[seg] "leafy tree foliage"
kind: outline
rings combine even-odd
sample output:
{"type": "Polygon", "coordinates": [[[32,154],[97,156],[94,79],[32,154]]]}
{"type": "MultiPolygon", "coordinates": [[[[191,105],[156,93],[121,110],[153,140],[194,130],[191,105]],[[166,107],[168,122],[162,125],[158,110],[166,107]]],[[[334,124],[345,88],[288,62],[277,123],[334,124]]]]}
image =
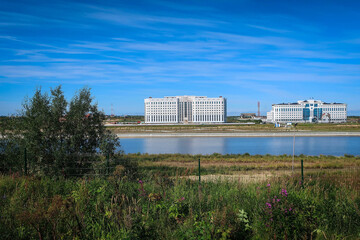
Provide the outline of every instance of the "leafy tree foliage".
{"type": "Polygon", "coordinates": [[[3,151],[2,157],[2,161],[7,163],[10,161],[9,154],[6,150],[12,149],[13,153],[19,157],[14,159],[21,159],[22,153],[26,147],[31,169],[33,172],[48,175],[63,175],[65,176],[82,175],[94,170],[93,166],[104,160],[104,155],[110,155],[114,154],[119,144],[117,137],[104,127],[103,122],[105,117],[104,113],[98,110],[97,104],[94,104],[90,89],[86,88],[81,89],[68,103],[60,86],[50,90],[50,95],[41,91],[41,89],[37,89],[33,97],[25,100],[20,117],[9,126],[2,133],[3,140],[0,146],[0,151],[3,151]]]}

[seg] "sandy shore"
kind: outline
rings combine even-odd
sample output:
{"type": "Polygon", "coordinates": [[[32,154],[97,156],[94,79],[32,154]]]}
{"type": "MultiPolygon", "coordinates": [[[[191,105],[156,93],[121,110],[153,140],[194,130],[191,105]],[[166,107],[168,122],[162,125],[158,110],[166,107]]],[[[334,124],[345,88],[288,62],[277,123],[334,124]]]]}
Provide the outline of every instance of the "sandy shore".
{"type": "Polygon", "coordinates": [[[297,131],[299,132],[258,132],[236,133],[128,133],[116,134],[120,138],[147,138],[170,137],[290,137],[294,136],[301,137],[317,137],[340,136],[360,136],[360,132],[304,132],[297,131]]]}

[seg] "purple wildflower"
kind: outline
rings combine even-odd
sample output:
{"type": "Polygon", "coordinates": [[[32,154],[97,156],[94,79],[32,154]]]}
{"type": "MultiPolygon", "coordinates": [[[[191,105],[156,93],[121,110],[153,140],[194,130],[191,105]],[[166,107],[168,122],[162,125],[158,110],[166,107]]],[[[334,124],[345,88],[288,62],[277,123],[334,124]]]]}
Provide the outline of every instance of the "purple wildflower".
{"type": "Polygon", "coordinates": [[[177,200],[180,202],[181,202],[185,200],[184,196],[183,198],[182,196],[181,198],[177,200]]]}
{"type": "Polygon", "coordinates": [[[267,183],[267,187],[270,187],[272,185],[268,184],[267,183]]]}
{"type": "Polygon", "coordinates": [[[267,202],[266,204],[268,208],[271,208],[272,207],[271,203],[269,203],[267,202]]]}
{"type": "Polygon", "coordinates": [[[287,193],[286,189],[282,189],[281,192],[282,195],[286,197],[287,197],[288,193],[287,193]]]}
{"type": "Polygon", "coordinates": [[[289,208],[289,212],[293,211],[292,210],[292,208],[289,208]]]}
{"type": "Polygon", "coordinates": [[[140,193],[140,196],[146,196],[146,192],[143,185],[143,181],[141,180],[139,180],[140,185],[140,189],[138,189],[140,193]]]}
{"type": "Polygon", "coordinates": [[[277,199],[277,202],[280,202],[280,199],[277,199]]]}

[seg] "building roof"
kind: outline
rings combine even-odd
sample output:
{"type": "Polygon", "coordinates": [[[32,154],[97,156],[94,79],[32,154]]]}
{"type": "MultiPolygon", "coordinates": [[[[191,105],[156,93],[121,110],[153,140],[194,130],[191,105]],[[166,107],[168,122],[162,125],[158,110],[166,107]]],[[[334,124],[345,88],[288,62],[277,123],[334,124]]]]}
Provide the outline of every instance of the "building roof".
{"type": "Polygon", "coordinates": [[[345,104],[343,103],[335,103],[337,102],[332,103],[328,103],[318,100],[311,99],[309,100],[299,100],[298,102],[294,103],[286,103],[272,104],[272,106],[279,105],[301,105],[301,103],[305,103],[308,104],[306,103],[321,104],[345,104]]]}

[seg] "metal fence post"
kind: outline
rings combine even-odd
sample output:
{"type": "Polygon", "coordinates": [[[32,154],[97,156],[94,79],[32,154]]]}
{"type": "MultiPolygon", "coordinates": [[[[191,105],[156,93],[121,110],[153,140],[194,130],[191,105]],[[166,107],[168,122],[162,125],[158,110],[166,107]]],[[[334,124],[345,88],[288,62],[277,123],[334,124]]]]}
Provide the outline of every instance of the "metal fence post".
{"type": "Polygon", "coordinates": [[[303,160],[301,160],[301,177],[302,187],[304,182],[303,168],[303,160]]]}
{"type": "Polygon", "coordinates": [[[198,165],[199,179],[199,185],[201,182],[201,173],[200,166],[201,168],[200,163],[200,157],[198,160],[198,165]]]}

